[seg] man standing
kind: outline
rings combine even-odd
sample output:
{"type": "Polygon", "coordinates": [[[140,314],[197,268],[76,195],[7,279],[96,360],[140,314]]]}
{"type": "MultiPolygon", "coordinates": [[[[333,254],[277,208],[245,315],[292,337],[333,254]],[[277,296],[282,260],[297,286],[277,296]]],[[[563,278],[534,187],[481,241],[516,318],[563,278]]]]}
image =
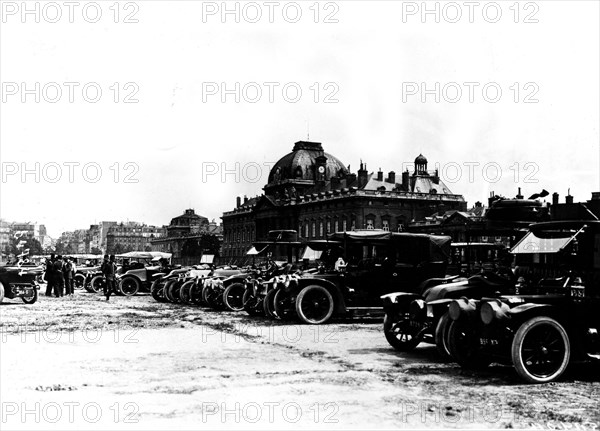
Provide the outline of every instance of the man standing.
{"type": "Polygon", "coordinates": [[[46,260],[44,279],[47,283],[46,292],[46,296],[48,297],[52,296],[52,293],[54,289],[55,278],[54,275],[54,267],[55,255],[56,254],[52,253],[49,259],[46,260]]]}
{"type": "Polygon", "coordinates": [[[54,288],[54,292],[56,297],[62,297],[64,289],[64,282],[63,265],[62,256],[58,255],[53,265],[54,271],[54,277],[55,281],[54,288]]]}
{"type": "Polygon", "coordinates": [[[64,257],[63,272],[65,287],[65,295],[72,298],[73,292],[73,265],[69,258],[66,256],[64,257]]]}
{"type": "Polygon", "coordinates": [[[107,255],[104,256],[104,261],[101,267],[101,270],[105,278],[104,293],[106,297],[106,301],[108,301],[113,290],[115,285],[115,276],[116,268],[115,259],[115,255],[111,255],[109,260],[107,255]]]}

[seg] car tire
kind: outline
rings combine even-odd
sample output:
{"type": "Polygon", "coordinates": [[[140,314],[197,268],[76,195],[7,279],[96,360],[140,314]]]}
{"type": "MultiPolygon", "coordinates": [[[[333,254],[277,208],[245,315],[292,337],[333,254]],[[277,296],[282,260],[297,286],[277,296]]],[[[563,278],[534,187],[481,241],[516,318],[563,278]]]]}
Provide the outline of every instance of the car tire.
{"type": "Polygon", "coordinates": [[[275,313],[278,318],[282,320],[291,320],[297,317],[295,309],[295,303],[283,289],[278,289],[273,300],[275,313]]]}
{"type": "Polygon", "coordinates": [[[25,296],[21,296],[22,301],[26,304],[34,304],[38,299],[38,290],[34,285],[34,288],[32,290],[33,294],[32,295],[27,297],[25,296]]]}
{"type": "Polygon", "coordinates": [[[89,289],[90,293],[103,293],[103,290],[105,281],[103,276],[101,275],[97,275],[92,278],[90,282],[89,289]]]}
{"type": "Polygon", "coordinates": [[[180,292],[180,297],[181,303],[185,304],[186,305],[192,305],[192,296],[191,296],[193,285],[194,287],[194,280],[189,280],[187,281],[181,285],[180,292]]]}
{"type": "Polygon", "coordinates": [[[449,341],[449,337],[448,337],[451,320],[448,311],[442,315],[442,316],[438,321],[435,330],[434,338],[436,347],[441,357],[445,359],[450,359],[451,357],[448,345],[449,341]]]}
{"type": "Polygon", "coordinates": [[[400,321],[401,322],[396,322],[394,318],[387,313],[384,316],[383,328],[384,334],[387,341],[395,350],[403,352],[410,351],[417,347],[422,340],[420,333],[420,327],[413,326],[408,318],[400,321]]]}
{"type": "Polygon", "coordinates": [[[199,281],[194,281],[194,284],[192,285],[191,292],[191,300],[194,305],[200,306],[204,305],[203,299],[202,297],[203,283],[200,279],[199,281]]]}
{"type": "Polygon", "coordinates": [[[233,283],[224,290],[223,296],[223,301],[226,308],[231,311],[238,312],[244,310],[243,296],[245,292],[245,287],[243,283],[233,283]]]}
{"type": "Polygon", "coordinates": [[[0,284],[0,303],[2,303],[4,299],[5,295],[5,290],[4,286],[1,281],[0,284]]]}
{"type": "Polygon", "coordinates": [[[181,303],[181,297],[180,295],[181,291],[182,281],[176,279],[171,283],[166,286],[165,287],[167,294],[167,295],[173,303],[181,303]]]}
{"type": "Polygon", "coordinates": [[[537,316],[528,320],[521,325],[514,336],[511,348],[512,361],[519,376],[529,383],[545,383],[554,381],[562,375],[568,366],[570,358],[570,342],[567,332],[559,322],[547,316],[537,316]]]}
{"type": "Polygon", "coordinates": [[[80,290],[84,288],[85,282],[85,276],[82,274],[75,274],[74,279],[74,288],[78,290],[80,290]]]}
{"type": "Polygon", "coordinates": [[[140,281],[133,277],[129,276],[127,277],[123,277],[118,285],[118,291],[126,296],[134,296],[139,292],[141,285],[140,281]]]}
{"type": "Polygon", "coordinates": [[[164,294],[164,284],[161,279],[157,279],[152,283],[151,288],[151,294],[154,299],[158,302],[163,303],[167,302],[167,301],[164,294]]]}
{"type": "Polygon", "coordinates": [[[462,368],[475,370],[487,368],[492,360],[480,353],[478,335],[474,330],[471,322],[461,321],[451,321],[448,331],[448,344],[449,352],[453,360],[459,364],[462,368]]]}
{"type": "Polygon", "coordinates": [[[273,319],[277,317],[275,313],[274,304],[274,298],[276,293],[276,289],[271,289],[266,295],[263,300],[263,309],[266,317],[273,319]]]}
{"type": "Polygon", "coordinates": [[[318,285],[309,285],[301,290],[296,300],[296,313],[301,321],[308,324],[321,324],[327,322],[332,316],[334,309],[334,305],[333,298],[329,291],[323,287],[318,285]]]}
{"type": "Polygon", "coordinates": [[[247,288],[244,293],[243,298],[243,303],[244,311],[251,316],[258,316],[262,315],[264,310],[260,307],[256,306],[256,299],[252,293],[251,289],[247,288]]]}
{"type": "Polygon", "coordinates": [[[163,288],[164,296],[167,301],[173,303],[175,303],[174,297],[173,299],[170,294],[171,292],[171,287],[177,280],[172,279],[166,281],[163,288]]]}

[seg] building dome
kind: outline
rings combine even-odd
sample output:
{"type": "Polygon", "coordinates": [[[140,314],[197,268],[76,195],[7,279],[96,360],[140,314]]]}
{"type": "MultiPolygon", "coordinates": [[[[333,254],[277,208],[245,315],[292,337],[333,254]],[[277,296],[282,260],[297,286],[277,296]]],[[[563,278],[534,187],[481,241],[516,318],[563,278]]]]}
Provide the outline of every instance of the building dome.
{"type": "Polygon", "coordinates": [[[288,180],[293,181],[302,180],[315,181],[317,166],[323,165],[325,169],[324,173],[325,179],[348,174],[348,170],[340,160],[324,151],[321,143],[301,141],[295,144],[292,152],[282,157],[273,167],[270,172],[268,180],[268,184],[274,184],[288,180]]]}
{"type": "Polygon", "coordinates": [[[428,161],[427,161],[426,157],[421,154],[419,154],[415,160],[414,164],[417,165],[427,165],[428,161]]]}

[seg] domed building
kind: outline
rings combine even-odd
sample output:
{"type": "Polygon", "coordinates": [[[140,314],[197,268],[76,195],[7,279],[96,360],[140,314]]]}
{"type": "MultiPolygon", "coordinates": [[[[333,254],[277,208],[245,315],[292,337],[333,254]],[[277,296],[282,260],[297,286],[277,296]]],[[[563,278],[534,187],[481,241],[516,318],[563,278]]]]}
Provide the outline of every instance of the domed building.
{"type": "Polygon", "coordinates": [[[262,195],[250,199],[237,197],[236,208],[223,214],[223,242],[222,255],[224,262],[242,264],[249,261],[246,253],[255,241],[266,240],[269,230],[290,229],[298,231],[299,236],[306,239],[324,239],[328,233],[361,229],[380,229],[396,231],[404,231],[411,221],[421,219],[443,208],[447,210],[466,210],[466,203],[462,195],[453,194],[439,177],[437,171],[427,171],[428,160],[421,154],[415,159],[415,170],[411,173],[406,169],[398,182],[394,170],[385,174],[381,171],[369,173],[362,161],[356,173],[334,156],[325,152],[321,143],[301,141],[296,142],[291,152],[281,157],[271,170],[262,195]]]}

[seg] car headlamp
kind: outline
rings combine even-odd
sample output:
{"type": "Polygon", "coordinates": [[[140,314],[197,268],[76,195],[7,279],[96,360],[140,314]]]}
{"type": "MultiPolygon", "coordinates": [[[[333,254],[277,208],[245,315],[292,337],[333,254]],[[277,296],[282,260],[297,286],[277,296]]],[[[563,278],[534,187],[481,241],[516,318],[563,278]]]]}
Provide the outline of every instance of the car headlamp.
{"type": "Polygon", "coordinates": [[[483,323],[487,325],[491,323],[496,319],[502,319],[507,317],[507,314],[510,308],[508,305],[500,301],[489,301],[482,304],[480,311],[480,316],[483,323]]]}

